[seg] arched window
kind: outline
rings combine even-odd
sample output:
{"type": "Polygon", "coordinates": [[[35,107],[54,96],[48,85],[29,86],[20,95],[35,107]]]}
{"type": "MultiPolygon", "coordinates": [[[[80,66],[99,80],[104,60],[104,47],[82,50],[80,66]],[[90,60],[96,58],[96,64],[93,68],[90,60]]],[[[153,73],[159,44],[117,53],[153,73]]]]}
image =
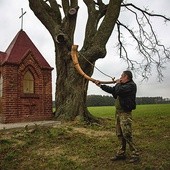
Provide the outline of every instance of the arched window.
{"type": "Polygon", "coordinates": [[[23,92],[26,93],[34,93],[34,79],[32,73],[29,71],[27,71],[24,76],[23,85],[23,92]]]}
{"type": "Polygon", "coordinates": [[[1,73],[0,75],[0,97],[2,97],[3,91],[3,78],[1,73]]]}

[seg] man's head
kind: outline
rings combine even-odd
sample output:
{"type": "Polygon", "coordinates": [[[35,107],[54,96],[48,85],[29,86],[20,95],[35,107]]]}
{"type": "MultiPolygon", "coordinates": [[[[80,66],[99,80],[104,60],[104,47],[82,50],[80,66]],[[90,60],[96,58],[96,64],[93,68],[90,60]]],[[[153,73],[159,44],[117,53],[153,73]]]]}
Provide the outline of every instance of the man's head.
{"type": "Polygon", "coordinates": [[[133,77],[132,72],[128,70],[124,71],[123,70],[122,76],[121,74],[120,81],[121,83],[125,83],[129,81],[132,81],[133,77]]]}

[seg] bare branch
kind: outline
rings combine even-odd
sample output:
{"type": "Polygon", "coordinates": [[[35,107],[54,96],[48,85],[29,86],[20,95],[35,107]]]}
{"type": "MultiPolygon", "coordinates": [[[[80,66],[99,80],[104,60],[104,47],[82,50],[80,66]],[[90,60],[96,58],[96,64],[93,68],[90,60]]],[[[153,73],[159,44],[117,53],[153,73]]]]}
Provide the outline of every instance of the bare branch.
{"type": "Polygon", "coordinates": [[[94,40],[97,44],[94,45],[98,45],[98,42],[100,42],[100,45],[104,47],[106,44],[108,40],[111,35],[117,20],[119,15],[120,11],[121,0],[113,0],[115,1],[110,1],[107,8],[107,11],[100,26],[99,27],[97,32],[94,38],[94,40]],[[103,33],[104,31],[104,35],[103,33]]]}
{"type": "Polygon", "coordinates": [[[69,9],[69,0],[62,0],[62,5],[65,16],[67,16],[67,13],[69,9]]]}
{"type": "Polygon", "coordinates": [[[125,60],[130,68],[133,69],[142,70],[142,74],[144,78],[148,78],[148,75],[150,75],[152,70],[153,66],[155,66],[158,74],[158,78],[160,82],[161,81],[163,77],[162,71],[164,67],[164,64],[169,61],[170,57],[170,49],[165,47],[164,45],[160,43],[154,30],[150,20],[150,17],[160,17],[166,20],[166,21],[170,21],[170,19],[162,15],[149,13],[147,9],[143,10],[139,8],[132,4],[123,4],[122,6],[124,7],[134,15],[138,27],[137,31],[136,31],[128,26],[119,21],[117,21],[118,38],[119,45],[118,43],[119,53],[120,57],[125,60]],[[127,47],[123,41],[124,36],[121,28],[125,29],[131,36],[135,42],[137,46],[137,49],[141,57],[140,61],[137,62],[133,60],[132,61],[128,55],[127,47]],[[143,15],[141,16],[138,12],[143,15]],[[129,8],[132,7],[134,8],[129,8]]]}
{"type": "MultiPolygon", "coordinates": [[[[86,38],[84,42],[84,46],[86,46],[87,43],[88,44],[92,44],[90,43],[89,43],[97,32],[97,31],[99,27],[99,23],[102,17],[105,16],[108,6],[109,5],[105,5],[102,1],[103,0],[97,0],[97,2],[89,0],[83,0],[86,6],[87,6],[88,12],[88,18],[86,26],[86,34],[85,36],[86,38]]],[[[86,48],[88,47],[86,47],[84,47],[86,48]]],[[[113,14],[113,11],[112,12],[113,14]]]]}
{"type": "Polygon", "coordinates": [[[138,7],[131,3],[125,4],[124,3],[121,5],[122,7],[125,6],[126,7],[131,6],[139,11],[140,11],[144,14],[148,14],[146,15],[154,17],[159,17],[163,18],[167,21],[170,21],[170,18],[167,18],[166,16],[158,14],[151,13],[147,12],[147,9],[144,10],[138,7]]]}
{"type": "Polygon", "coordinates": [[[88,12],[88,17],[85,32],[85,38],[83,48],[87,49],[88,47],[89,44],[90,46],[92,39],[96,33],[99,20],[100,20],[99,15],[99,10],[98,12],[95,8],[95,3],[93,1],[89,0],[83,0],[86,6],[87,6],[88,12]]]}
{"type": "Polygon", "coordinates": [[[70,40],[70,44],[73,44],[74,33],[76,24],[77,14],[79,8],[78,5],[78,0],[71,0],[69,3],[69,0],[65,1],[67,0],[62,0],[62,5],[65,17],[64,15],[64,17],[62,23],[63,32],[68,35],[67,41],[70,40]]]}
{"type": "Polygon", "coordinates": [[[54,34],[55,30],[54,32],[55,28],[56,30],[60,30],[58,29],[60,28],[55,26],[55,21],[52,17],[51,14],[51,10],[50,6],[48,6],[46,2],[42,0],[38,0],[34,1],[35,0],[29,0],[29,3],[30,7],[34,13],[37,17],[43,24],[51,34],[53,38],[55,36],[54,34]]]}
{"type": "Polygon", "coordinates": [[[111,34],[116,23],[116,21],[119,15],[120,9],[120,5],[121,1],[119,0],[110,1],[108,5],[105,5],[102,1],[102,0],[95,1],[87,0],[83,0],[88,10],[88,18],[86,26],[85,38],[83,46],[81,52],[85,52],[87,53],[82,55],[86,55],[86,58],[92,62],[95,62],[98,58],[102,58],[105,57],[106,53],[106,44],[111,34]]]}

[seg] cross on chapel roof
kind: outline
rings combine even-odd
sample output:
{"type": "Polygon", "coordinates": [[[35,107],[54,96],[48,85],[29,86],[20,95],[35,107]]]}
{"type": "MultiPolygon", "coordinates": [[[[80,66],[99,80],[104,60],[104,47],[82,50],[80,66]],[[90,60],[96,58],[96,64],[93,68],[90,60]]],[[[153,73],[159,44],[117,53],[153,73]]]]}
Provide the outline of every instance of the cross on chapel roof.
{"type": "Polygon", "coordinates": [[[23,28],[23,16],[27,13],[25,12],[27,11],[23,12],[23,8],[21,8],[21,16],[20,15],[19,20],[21,18],[21,31],[23,28]]]}

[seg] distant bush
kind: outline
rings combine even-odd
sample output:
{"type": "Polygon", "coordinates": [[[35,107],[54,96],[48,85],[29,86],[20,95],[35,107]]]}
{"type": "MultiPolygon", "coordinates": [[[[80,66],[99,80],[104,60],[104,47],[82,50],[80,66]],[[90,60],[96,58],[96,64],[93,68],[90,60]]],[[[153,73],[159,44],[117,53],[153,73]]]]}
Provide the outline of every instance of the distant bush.
{"type": "MultiPolygon", "coordinates": [[[[87,102],[86,100],[87,107],[94,106],[113,106],[114,104],[115,99],[111,96],[107,95],[88,95],[87,98],[87,102]]],[[[146,104],[166,104],[170,103],[170,99],[169,98],[155,97],[137,97],[136,100],[137,105],[146,104]]],[[[55,108],[55,101],[53,101],[53,108],[55,108]]]]}
{"type": "Polygon", "coordinates": [[[114,98],[112,96],[108,96],[96,95],[88,95],[87,98],[87,106],[113,106],[114,104],[114,98]]]}
{"type": "MultiPolygon", "coordinates": [[[[112,96],[98,95],[88,95],[87,98],[87,104],[88,108],[90,106],[113,106],[114,104],[114,100],[115,100],[112,96]]],[[[170,103],[170,99],[167,98],[165,99],[161,97],[137,97],[136,100],[137,105],[144,104],[155,104],[170,103]]]]}

